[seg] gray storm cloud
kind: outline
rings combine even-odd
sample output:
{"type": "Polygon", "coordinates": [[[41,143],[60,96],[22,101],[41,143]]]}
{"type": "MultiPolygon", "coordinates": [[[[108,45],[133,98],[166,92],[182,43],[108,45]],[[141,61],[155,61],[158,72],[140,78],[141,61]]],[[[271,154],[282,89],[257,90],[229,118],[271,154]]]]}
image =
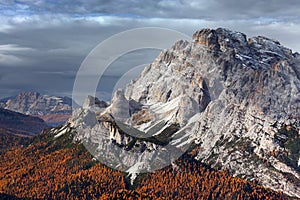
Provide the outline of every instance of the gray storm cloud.
{"type": "Polygon", "coordinates": [[[39,13],[50,13],[73,14],[94,14],[94,13],[126,15],[148,17],[181,18],[201,18],[218,19],[221,17],[227,19],[245,19],[263,17],[271,17],[275,18],[290,17],[298,16],[300,3],[298,0],[288,0],[284,1],[280,0],[270,0],[266,1],[256,0],[241,1],[237,0],[214,0],[210,1],[204,0],[146,0],[142,1],[132,0],[116,0],[112,1],[102,0],[92,0],[88,1],[82,0],[48,1],[42,0],[24,0],[14,1],[1,0],[0,4],[7,9],[15,9],[20,12],[25,12],[27,11],[39,13]]]}

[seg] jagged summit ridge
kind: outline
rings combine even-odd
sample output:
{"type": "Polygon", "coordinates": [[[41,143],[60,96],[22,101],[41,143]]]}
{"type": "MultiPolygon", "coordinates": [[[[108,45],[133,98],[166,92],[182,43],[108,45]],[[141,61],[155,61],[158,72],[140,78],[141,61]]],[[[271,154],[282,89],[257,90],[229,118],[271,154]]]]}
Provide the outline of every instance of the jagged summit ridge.
{"type": "MultiPolygon", "coordinates": [[[[133,84],[129,84],[125,93],[127,98],[145,102],[156,100],[156,102],[165,102],[182,94],[186,93],[194,99],[205,108],[206,105],[210,99],[216,99],[224,88],[231,88],[233,83],[238,84],[236,90],[241,89],[244,87],[252,92],[258,91],[260,87],[269,85],[261,81],[271,81],[271,83],[284,82],[282,75],[286,73],[290,73],[292,79],[298,79],[299,75],[299,68],[297,56],[290,50],[282,46],[276,41],[262,37],[255,37],[248,40],[244,34],[223,29],[212,30],[210,29],[205,29],[194,33],[193,40],[189,43],[180,41],[175,44],[171,50],[163,51],[154,62],[143,71],[140,77],[133,84]],[[278,82],[272,79],[280,79],[278,82]]],[[[251,99],[246,95],[240,96],[246,100],[251,99]]],[[[292,83],[290,90],[297,90],[292,83]]],[[[299,97],[297,93],[293,92],[297,99],[299,97]]],[[[270,87],[269,91],[274,91],[270,87]]],[[[274,89],[278,87],[274,86],[274,89]]]]}
{"type": "Polygon", "coordinates": [[[294,55],[291,50],[281,45],[280,42],[263,36],[258,36],[247,39],[247,36],[243,33],[231,31],[227,29],[220,28],[215,30],[211,29],[204,29],[196,32],[193,36],[193,41],[206,46],[211,49],[216,53],[227,52],[232,56],[232,59],[239,59],[236,61],[242,63],[243,66],[247,67],[251,67],[255,69],[262,68],[275,67],[273,64],[280,60],[287,59],[292,59],[296,56],[294,55]]]}
{"type": "MultiPolygon", "coordinates": [[[[127,85],[125,92],[117,91],[111,104],[102,111],[92,115],[86,109],[74,115],[71,121],[74,126],[85,127],[81,119],[85,117],[96,116],[100,124],[95,128],[88,127],[89,134],[77,136],[82,140],[97,138],[93,142],[100,144],[98,148],[109,150],[112,144],[121,146],[124,150],[119,156],[128,160],[128,171],[138,173],[150,167],[148,161],[153,158],[151,152],[157,149],[162,149],[169,144],[183,151],[189,144],[195,142],[199,149],[196,159],[212,166],[227,170],[234,175],[243,177],[249,180],[256,180],[263,185],[292,196],[300,197],[300,189],[299,146],[300,96],[300,58],[298,54],[283,46],[277,41],[260,36],[247,39],[245,34],[220,28],[215,30],[211,29],[204,29],[196,32],[193,36],[191,41],[178,41],[171,49],[162,51],[152,64],[146,67],[139,77],[127,85]],[[145,134],[151,136],[150,140],[138,138],[124,133],[124,129],[134,132],[136,136],[145,134]],[[142,152],[142,156],[128,157],[128,152],[142,152]],[[103,130],[101,138],[106,138],[101,141],[95,132],[99,129],[103,130]],[[103,140],[109,143],[100,145],[103,140]]],[[[162,158],[159,162],[165,162],[162,158]]]]}

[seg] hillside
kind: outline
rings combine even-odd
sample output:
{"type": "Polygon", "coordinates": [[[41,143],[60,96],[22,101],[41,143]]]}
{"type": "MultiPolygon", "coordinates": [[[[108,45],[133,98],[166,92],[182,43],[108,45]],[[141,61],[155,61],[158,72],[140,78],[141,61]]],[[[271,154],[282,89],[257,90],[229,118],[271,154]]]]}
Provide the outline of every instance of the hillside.
{"type": "Polygon", "coordinates": [[[44,129],[48,128],[48,125],[41,119],[37,117],[34,117],[15,112],[0,108],[0,149],[4,149],[10,147],[17,146],[24,143],[24,142],[28,141],[28,138],[33,137],[37,135],[44,129]]]}
{"type": "Polygon", "coordinates": [[[130,184],[127,175],[121,172],[113,170],[94,160],[90,153],[86,151],[82,144],[74,143],[72,133],[67,133],[61,137],[57,138],[50,132],[46,132],[36,137],[29,146],[16,148],[9,151],[3,154],[0,164],[0,191],[9,195],[13,195],[20,198],[47,199],[130,199],[139,199],[141,196],[144,199],[212,199],[219,197],[226,199],[287,199],[284,195],[275,192],[239,178],[233,178],[223,171],[218,171],[191,159],[193,152],[185,155],[172,166],[147,175],[145,174],[138,177],[133,185],[130,184]]]}

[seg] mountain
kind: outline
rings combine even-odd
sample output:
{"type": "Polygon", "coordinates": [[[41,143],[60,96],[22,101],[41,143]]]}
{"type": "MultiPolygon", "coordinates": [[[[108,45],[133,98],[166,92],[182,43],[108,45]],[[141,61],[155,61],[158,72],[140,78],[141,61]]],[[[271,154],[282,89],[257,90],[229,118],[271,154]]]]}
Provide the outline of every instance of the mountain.
{"type": "Polygon", "coordinates": [[[18,96],[2,99],[0,102],[0,107],[10,110],[28,115],[37,116],[45,120],[49,125],[56,126],[65,122],[69,118],[72,113],[72,99],[68,97],[61,97],[46,95],[42,95],[36,92],[22,92],[17,95],[18,96]]]}
{"type": "Polygon", "coordinates": [[[220,28],[215,30],[211,29],[204,29],[196,32],[193,36],[191,41],[178,41],[171,49],[162,51],[152,64],[146,67],[139,77],[128,84],[125,91],[117,90],[111,102],[106,104],[96,99],[93,104],[77,110],[62,130],[53,132],[57,137],[61,137],[67,129],[72,130],[75,135],[74,141],[81,141],[90,152],[99,160],[110,167],[128,172],[133,182],[138,175],[166,167],[172,163],[194,145],[199,149],[193,160],[227,171],[232,175],[253,181],[276,191],[281,191],[288,195],[300,198],[300,169],[299,164],[300,140],[299,136],[300,120],[299,110],[300,104],[300,55],[281,45],[278,41],[260,36],[248,38],[242,33],[220,28]]]}
{"type": "Polygon", "coordinates": [[[122,199],[130,198],[203,199],[300,199],[299,142],[300,68],[300,55],[283,46],[277,41],[260,36],[248,38],[242,33],[220,28],[218,29],[204,29],[196,32],[190,41],[178,41],[171,49],[162,51],[152,64],[146,67],[139,77],[128,84],[125,91],[121,90],[116,91],[110,103],[88,95],[83,107],[75,110],[69,120],[61,126],[45,131],[31,141],[30,145],[9,150],[3,154],[0,163],[0,192],[20,198],[47,199],[122,199]]]}
{"type": "Polygon", "coordinates": [[[193,200],[200,199],[270,199],[279,200],[288,198],[284,195],[262,187],[253,182],[249,182],[242,179],[229,176],[227,172],[217,170],[193,160],[193,152],[184,155],[172,165],[153,173],[145,174],[136,179],[132,186],[127,174],[110,168],[97,161],[85,148],[81,142],[74,142],[75,136],[71,130],[67,130],[62,136],[56,138],[56,131],[63,130],[63,125],[50,131],[45,131],[41,134],[33,139],[29,145],[12,149],[2,154],[0,162],[0,198],[5,197],[17,199],[91,199],[150,199],[189,199],[193,200]]]}
{"type": "MultiPolygon", "coordinates": [[[[196,111],[200,113],[195,126],[195,140],[200,149],[196,159],[207,164],[228,170],[235,176],[240,176],[249,180],[257,180],[263,185],[290,195],[300,197],[300,192],[299,143],[300,114],[299,110],[300,104],[300,55],[281,45],[278,41],[259,36],[247,39],[245,34],[224,29],[211,30],[206,28],[195,33],[191,42],[180,41],[175,44],[172,49],[162,52],[156,60],[142,72],[141,76],[127,87],[126,94],[126,99],[132,99],[147,105],[172,102],[183,96],[189,99],[190,109],[179,110],[177,117],[181,114],[187,115],[196,111]]],[[[185,121],[178,119],[178,123],[185,121]]]]}
{"type": "Polygon", "coordinates": [[[47,124],[41,119],[37,117],[34,117],[15,112],[0,108],[0,150],[3,149],[7,149],[8,147],[17,146],[24,143],[24,142],[28,140],[28,138],[33,137],[40,133],[41,130],[48,128],[47,124]]]}

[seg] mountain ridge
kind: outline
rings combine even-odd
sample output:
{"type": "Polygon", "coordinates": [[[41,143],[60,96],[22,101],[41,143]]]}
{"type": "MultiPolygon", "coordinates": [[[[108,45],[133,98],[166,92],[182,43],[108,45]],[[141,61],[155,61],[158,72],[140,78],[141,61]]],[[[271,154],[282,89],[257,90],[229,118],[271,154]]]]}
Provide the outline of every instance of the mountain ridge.
{"type": "Polygon", "coordinates": [[[49,124],[47,125],[56,126],[66,122],[72,113],[72,106],[76,107],[77,104],[69,97],[59,97],[51,95],[41,94],[37,92],[20,92],[18,95],[1,99],[0,107],[10,110],[28,115],[36,116],[42,118],[49,124]]]}
{"type": "MultiPolygon", "coordinates": [[[[144,157],[154,158],[152,152],[159,150],[164,151],[162,146],[152,141],[141,140],[123,133],[127,131],[140,134],[145,133],[149,130],[160,132],[178,123],[180,127],[173,135],[168,135],[168,146],[178,148],[178,153],[186,151],[190,143],[194,141],[199,147],[199,152],[195,159],[207,164],[227,170],[234,176],[240,176],[248,180],[256,180],[263,185],[292,196],[300,197],[300,179],[298,161],[300,148],[293,144],[298,141],[298,133],[300,126],[299,108],[300,104],[300,58],[298,53],[294,53],[289,49],[281,45],[278,41],[259,36],[247,39],[246,35],[242,33],[221,28],[217,29],[204,29],[196,32],[193,36],[191,41],[179,41],[169,50],[163,50],[152,64],[148,65],[137,79],[130,82],[127,86],[125,91],[117,90],[112,101],[107,105],[98,110],[85,108],[76,112],[69,121],[70,126],[77,129],[77,139],[88,146],[99,145],[99,151],[115,152],[102,142],[115,142],[122,150],[121,154],[115,155],[118,159],[109,161],[117,166],[119,159],[127,159],[131,161],[124,166],[134,177],[144,169],[155,168],[149,161],[145,160],[137,166],[131,164],[144,157]],[[139,151],[141,155],[134,158],[128,155],[132,151],[139,151]],[[283,138],[289,135],[291,139],[280,141],[275,138],[283,138]],[[131,150],[125,150],[129,144],[131,150]],[[97,131],[101,130],[101,137],[97,131]]],[[[175,155],[169,160],[164,160],[162,156],[158,158],[161,165],[166,165],[179,155],[175,155]]]]}
{"type": "Polygon", "coordinates": [[[44,129],[49,128],[49,127],[41,118],[26,115],[12,111],[1,108],[0,109],[0,139],[1,137],[0,147],[1,151],[3,148],[4,150],[11,147],[26,143],[31,138],[37,135],[44,129]]]}

